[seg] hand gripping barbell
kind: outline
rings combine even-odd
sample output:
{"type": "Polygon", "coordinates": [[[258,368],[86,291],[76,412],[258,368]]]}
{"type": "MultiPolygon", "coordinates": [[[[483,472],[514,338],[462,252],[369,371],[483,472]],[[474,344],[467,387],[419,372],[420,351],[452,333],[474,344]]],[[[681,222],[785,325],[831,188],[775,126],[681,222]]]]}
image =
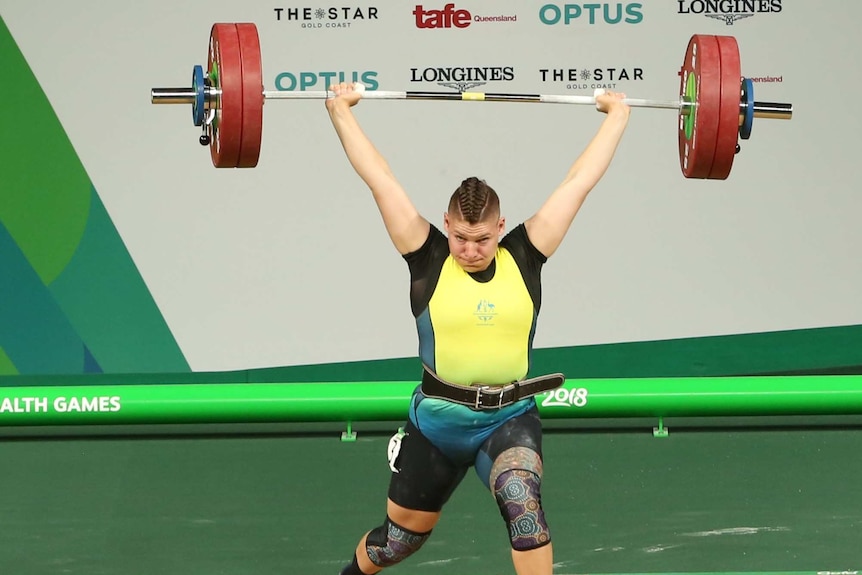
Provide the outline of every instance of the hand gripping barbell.
{"type": "MultiPolygon", "coordinates": [[[[754,118],[791,119],[792,104],[754,101],[753,80],[741,76],[739,48],[736,39],[730,36],[693,35],[689,41],[680,72],[680,96],[672,102],[629,98],[624,100],[629,106],[677,110],[678,116],[678,136],[680,165],[685,178],[726,179],[739,150],[738,139],[750,138],[754,118]]],[[[263,105],[266,99],[324,99],[333,95],[327,91],[268,91],[263,88],[262,62],[257,27],[251,23],[215,23],[211,29],[206,73],[200,65],[193,67],[191,88],[152,88],[151,99],[153,104],[191,104],[194,125],[202,127],[201,144],[209,146],[214,167],[254,167],[258,164],[262,134],[263,105]]],[[[556,103],[596,105],[596,98],[591,96],[515,94],[469,92],[366,91],[362,99],[456,100],[465,101],[556,103]]]]}

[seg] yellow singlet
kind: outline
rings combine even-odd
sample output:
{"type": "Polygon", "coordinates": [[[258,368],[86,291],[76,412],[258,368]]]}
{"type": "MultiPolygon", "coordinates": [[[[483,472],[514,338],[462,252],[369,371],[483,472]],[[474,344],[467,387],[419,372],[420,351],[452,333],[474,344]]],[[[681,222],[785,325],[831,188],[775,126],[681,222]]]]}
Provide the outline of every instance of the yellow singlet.
{"type": "Polygon", "coordinates": [[[536,316],[533,303],[517,265],[509,251],[501,247],[496,251],[496,269],[491,280],[483,283],[473,278],[458,265],[451,255],[445,260],[435,289],[428,306],[429,317],[434,339],[434,369],[439,377],[451,382],[466,385],[478,383],[489,384],[505,384],[525,377],[529,367],[529,354],[536,316]]]}

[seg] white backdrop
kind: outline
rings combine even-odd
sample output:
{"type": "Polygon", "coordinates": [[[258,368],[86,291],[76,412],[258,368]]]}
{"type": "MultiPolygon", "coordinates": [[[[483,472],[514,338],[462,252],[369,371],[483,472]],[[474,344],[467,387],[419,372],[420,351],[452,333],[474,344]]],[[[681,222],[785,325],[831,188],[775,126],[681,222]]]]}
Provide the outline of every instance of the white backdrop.
{"type": "MultiPolygon", "coordinates": [[[[792,122],[757,120],[727,182],[684,180],[678,166],[675,113],[637,109],[611,170],[589,198],[564,245],[545,268],[544,306],[535,343],[540,347],[648,340],[862,323],[862,239],[859,158],[860,115],[851,109],[861,86],[855,62],[862,3],[845,0],[819,4],[789,0],[753,4],[780,8],[727,23],[698,13],[705,3],[660,1],[606,4],[612,17],[619,6],[641,17],[609,25],[600,10],[591,24],[587,10],[569,24],[545,25],[538,15],[555,13],[544,1],[459,0],[455,7],[479,15],[517,16],[515,22],[475,22],[463,29],[418,29],[412,12],[416,3],[391,0],[347,4],[353,16],[358,8],[366,18],[333,20],[350,26],[307,28],[285,16],[289,8],[329,8],[328,4],[213,0],[129,2],[0,0],[0,12],[52,103],[140,271],[192,368],[201,371],[411,356],[417,352],[405,265],[387,239],[371,197],[344,157],[321,101],[267,102],[261,164],[253,170],[214,170],[185,106],[152,106],[149,88],[189,85],[192,65],[206,63],[207,40],[212,22],[256,22],[261,36],[266,90],[280,73],[373,72],[383,90],[447,90],[433,82],[411,83],[411,68],[511,66],[515,79],[477,87],[480,91],[591,94],[594,80],[579,82],[586,88],[567,89],[567,82],[542,81],[541,69],[642,69],[643,79],[616,82],[612,87],[637,98],[674,99],[679,92],[678,73],[689,37],[694,33],[735,35],[740,43],[743,76],[780,78],[755,84],[757,100],[793,102],[792,122]]],[[[439,225],[447,198],[464,176],[481,176],[499,191],[510,228],[530,215],[557,184],[602,119],[591,107],[496,103],[370,101],[359,104],[357,115],[423,213],[439,225]]],[[[426,0],[424,9],[442,9],[445,2],[426,0]]]]}

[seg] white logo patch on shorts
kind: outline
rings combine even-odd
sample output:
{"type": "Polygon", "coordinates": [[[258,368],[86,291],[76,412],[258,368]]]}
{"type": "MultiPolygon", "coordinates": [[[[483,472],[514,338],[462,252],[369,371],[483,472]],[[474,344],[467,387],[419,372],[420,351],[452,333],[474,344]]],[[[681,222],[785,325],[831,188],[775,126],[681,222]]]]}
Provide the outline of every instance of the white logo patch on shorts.
{"type": "Polygon", "coordinates": [[[401,447],[402,440],[406,433],[403,428],[399,428],[397,432],[393,435],[388,444],[387,455],[390,469],[397,474],[400,470],[396,468],[396,464],[401,447]]]}

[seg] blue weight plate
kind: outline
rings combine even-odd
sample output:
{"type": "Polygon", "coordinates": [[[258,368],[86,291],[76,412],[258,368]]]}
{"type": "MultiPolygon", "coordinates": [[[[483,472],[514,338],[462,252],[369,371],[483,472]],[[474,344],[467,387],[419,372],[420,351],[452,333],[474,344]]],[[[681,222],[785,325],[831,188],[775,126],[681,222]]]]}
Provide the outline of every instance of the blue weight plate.
{"type": "Polygon", "coordinates": [[[749,139],[751,134],[754,116],[754,90],[753,81],[749,78],[743,78],[741,86],[741,91],[742,97],[741,102],[744,107],[743,115],[743,119],[739,129],[740,139],[749,139]]]}
{"type": "Polygon", "coordinates": [[[195,99],[192,110],[194,126],[200,126],[203,124],[205,116],[205,89],[204,74],[202,66],[197,65],[193,67],[192,82],[192,86],[195,93],[195,99]]]}

